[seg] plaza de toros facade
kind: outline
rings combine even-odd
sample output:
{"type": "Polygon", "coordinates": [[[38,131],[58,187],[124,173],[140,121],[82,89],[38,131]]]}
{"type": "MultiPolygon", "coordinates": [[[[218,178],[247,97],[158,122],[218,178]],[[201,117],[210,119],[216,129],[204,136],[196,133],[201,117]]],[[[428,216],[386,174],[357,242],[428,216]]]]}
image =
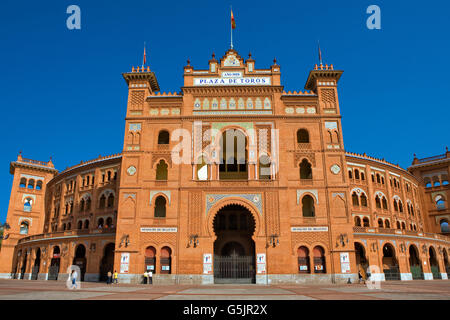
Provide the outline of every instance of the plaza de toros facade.
{"type": "Polygon", "coordinates": [[[268,69],[257,69],[251,55],[245,60],[232,48],[219,60],[212,56],[206,70],[197,70],[188,62],[184,69],[184,85],[178,93],[161,94],[155,74],[147,66],[134,68],[123,76],[128,86],[128,99],[123,150],[121,154],[90,160],[58,172],[52,163],[26,159],[20,154],[10,169],[14,177],[1,251],[0,273],[3,278],[66,280],[68,266],[79,265],[83,281],[103,280],[107,272],[117,270],[120,282],[141,282],[145,271],[153,271],[153,283],[256,283],[260,284],[357,281],[359,270],[365,277],[369,266],[372,280],[448,279],[450,246],[449,229],[450,211],[448,207],[450,152],[427,159],[415,159],[408,171],[381,159],[345,152],[337,87],[342,72],[329,65],[316,65],[306,80],[305,91],[285,92],[280,82],[281,68],[275,61],[268,69]]]}

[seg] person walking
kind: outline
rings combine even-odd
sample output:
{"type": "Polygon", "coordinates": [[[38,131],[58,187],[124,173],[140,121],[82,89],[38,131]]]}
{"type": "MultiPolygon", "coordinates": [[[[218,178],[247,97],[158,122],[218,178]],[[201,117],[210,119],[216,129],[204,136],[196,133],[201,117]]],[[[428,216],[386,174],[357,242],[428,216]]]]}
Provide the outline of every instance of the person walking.
{"type": "Polygon", "coordinates": [[[114,283],[118,284],[118,274],[116,270],[115,270],[113,275],[114,283]]]}
{"type": "Polygon", "coordinates": [[[77,287],[76,282],[78,274],[77,274],[76,270],[72,270],[71,276],[72,284],[71,289],[73,289],[77,287]]]}
{"type": "Polygon", "coordinates": [[[151,284],[152,284],[152,272],[151,270],[148,274],[148,283],[151,284]]]}
{"type": "Polygon", "coordinates": [[[112,275],[111,271],[108,271],[107,276],[107,284],[111,284],[112,280],[111,282],[112,276],[112,275]]]}

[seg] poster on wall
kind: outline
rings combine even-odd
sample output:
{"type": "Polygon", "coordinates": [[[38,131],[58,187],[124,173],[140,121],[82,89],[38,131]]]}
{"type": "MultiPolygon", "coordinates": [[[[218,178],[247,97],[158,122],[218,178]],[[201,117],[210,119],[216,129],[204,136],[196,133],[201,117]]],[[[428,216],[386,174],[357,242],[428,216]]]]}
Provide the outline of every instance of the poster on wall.
{"type": "Polygon", "coordinates": [[[266,272],[266,256],[263,252],[262,254],[257,254],[257,274],[265,274],[266,272]]]}
{"type": "Polygon", "coordinates": [[[203,274],[212,274],[212,254],[204,254],[203,257],[203,274]]]}
{"type": "Polygon", "coordinates": [[[349,253],[345,252],[344,253],[340,253],[341,272],[342,273],[349,273],[350,271],[350,266],[349,253]]]}
{"type": "Polygon", "coordinates": [[[120,272],[121,273],[128,273],[129,271],[129,260],[130,254],[128,253],[122,253],[121,255],[120,272]]]}

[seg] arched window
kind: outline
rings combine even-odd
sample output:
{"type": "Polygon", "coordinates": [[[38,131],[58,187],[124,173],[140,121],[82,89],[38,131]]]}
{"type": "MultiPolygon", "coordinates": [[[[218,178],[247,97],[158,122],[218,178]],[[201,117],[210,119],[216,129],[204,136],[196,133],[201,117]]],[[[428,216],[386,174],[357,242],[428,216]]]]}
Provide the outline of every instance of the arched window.
{"type": "Polygon", "coordinates": [[[101,229],[102,228],[103,228],[104,223],[104,219],[103,218],[100,218],[98,219],[97,228],[101,229]]]}
{"type": "Polygon", "coordinates": [[[401,212],[403,212],[403,207],[402,202],[403,201],[399,200],[399,212],[403,213],[401,212]]]}
{"type": "Polygon", "coordinates": [[[299,273],[310,273],[310,262],[309,251],[307,247],[303,246],[302,246],[297,249],[298,258],[298,263],[299,273]]]}
{"type": "Polygon", "coordinates": [[[397,225],[397,229],[399,229],[400,231],[401,227],[400,223],[398,220],[396,224],[397,225]]]}
{"type": "Polygon", "coordinates": [[[350,170],[348,171],[349,179],[352,179],[353,178],[352,174],[352,170],[350,170]]]}
{"type": "Polygon", "coordinates": [[[28,234],[29,228],[29,223],[26,221],[22,221],[20,225],[20,234],[24,234],[24,235],[28,234]]]}
{"type": "Polygon", "coordinates": [[[364,172],[361,172],[361,180],[365,180],[365,176],[364,172]]]}
{"type": "Polygon", "coordinates": [[[107,207],[110,208],[114,206],[114,196],[111,192],[108,197],[107,203],[107,207]]]}
{"type": "Polygon", "coordinates": [[[353,192],[352,195],[352,202],[353,206],[359,206],[359,198],[357,194],[355,193],[357,192],[353,192]]]}
{"type": "Polygon", "coordinates": [[[168,247],[166,246],[162,248],[161,249],[160,256],[161,274],[171,274],[171,254],[172,250],[168,247]]]}
{"type": "Polygon", "coordinates": [[[110,181],[111,179],[111,175],[112,175],[111,171],[107,171],[107,181],[110,181]]]}
{"type": "Polygon", "coordinates": [[[356,216],[355,219],[355,226],[361,226],[361,220],[359,216],[356,216]]]}
{"type": "Polygon", "coordinates": [[[309,195],[305,195],[302,200],[302,212],[304,217],[313,217],[315,216],[314,199],[309,195]]]}
{"type": "Polygon", "coordinates": [[[313,248],[314,262],[314,273],[326,273],[326,267],[324,251],[323,247],[317,246],[313,248]]]}
{"type": "Polygon", "coordinates": [[[382,199],[382,201],[383,209],[386,210],[388,209],[387,200],[384,196],[382,199]]]}
{"type": "Polygon", "coordinates": [[[444,210],[446,208],[445,201],[445,200],[442,195],[438,195],[435,199],[436,204],[436,208],[439,210],[444,210]]]}
{"type": "Polygon", "coordinates": [[[90,210],[91,206],[91,198],[89,198],[91,197],[87,198],[85,204],[85,208],[86,210],[90,210]]]}
{"type": "Polygon", "coordinates": [[[81,220],[79,221],[78,222],[77,228],[80,230],[81,230],[83,226],[83,222],[81,220]]]}
{"type": "Polygon", "coordinates": [[[270,180],[271,178],[271,162],[269,156],[265,155],[261,155],[259,161],[259,179],[263,179],[270,180]]]}
{"type": "Polygon", "coordinates": [[[106,197],[103,193],[103,195],[101,195],[99,202],[99,208],[105,208],[106,202],[106,197]]]}
{"type": "Polygon", "coordinates": [[[28,182],[28,189],[34,189],[35,183],[36,182],[32,179],[31,178],[28,182]]]}
{"type": "Polygon", "coordinates": [[[368,218],[366,217],[364,217],[363,220],[363,226],[366,227],[370,227],[370,222],[368,218]]]}
{"type": "Polygon", "coordinates": [[[406,229],[406,225],[405,222],[402,222],[402,229],[405,230],[406,229]]]}
{"type": "Polygon", "coordinates": [[[152,246],[150,246],[145,249],[145,261],[144,259],[145,267],[145,271],[155,273],[156,269],[155,270],[156,262],[156,249],[152,246]]]}
{"type": "Polygon", "coordinates": [[[385,222],[385,228],[390,228],[390,223],[388,219],[386,219],[385,222]]]}
{"type": "Polygon", "coordinates": [[[248,142],[246,137],[240,130],[234,129],[223,131],[220,141],[220,153],[219,176],[220,179],[248,179],[248,157],[247,146],[248,142]]]}
{"type": "Polygon", "coordinates": [[[383,221],[380,217],[380,219],[378,219],[378,227],[383,228],[384,224],[383,225],[383,221]]]}
{"type": "Polygon", "coordinates": [[[42,181],[40,180],[38,180],[36,184],[36,190],[41,190],[42,188],[42,181]]]}
{"type": "Polygon", "coordinates": [[[375,198],[376,208],[381,208],[381,203],[380,198],[377,194],[375,198]]]}
{"type": "Polygon", "coordinates": [[[67,230],[66,229],[66,223],[64,223],[62,227],[63,231],[67,230]]]}
{"type": "Polygon", "coordinates": [[[166,199],[162,196],[158,196],[155,201],[154,214],[155,217],[166,217],[166,199]]]}
{"type": "Polygon", "coordinates": [[[376,175],[376,179],[377,183],[381,183],[380,175],[377,173],[376,175]]]}
{"type": "Polygon", "coordinates": [[[169,132],[165,130],[163,130],[159,132],[158,137],[158,144],[161,145],[161,144],[165,145],[169,144],[169,140],[170,136],[169,137],[169,132]]]}
{"type": "Polygon", "coordinates": [[[361,196],[361,206],[363,207],[367,207],[367,198],[365,194],[363,193],[361,196]]]}
{"type": "Polygon", "coordinates": [[[26,188],[27,182],[26,178],[21,178],[19,187],[22,188],[26,188]]]}
{"type": "Polygon", "coordinates": [[[300,164],[300,179],[312,179],[312,173],[311,164],[305,159],[304,158],[300,164]]]}
{"type": "Polygon", "coordinates": [[[84,224],[84,228],[87,229],[89,228],[89,220],[85,220],[84,224]]]}
{"type": "Polygon", "coordinates": [[[354,173],[355,175],[355,179],[360,179],[360,177],[359,170],[355,169],[354,173]]]}
{"type": "Polygon", "coordinates": [[[164,160],[159,160],[161,161],[157,164],[156,173],[156,180],[167,180],[168,178],[168,166],[165,162],[164,160]]]}
{"type": "Polygon", "coordinates": [[[24,204],[24,206],[23,211],[26,212],[31,212],[32,208],[33,199],[29,198],[26,198],[24,204]]]}
{"type": "Polygon", "coordinates": [[[397,211],[398,211],[398,205],[396,200],[393,201],[394,210],[397,211]]]}
{"type": "Polygon", "coordinates": [[[384,178],[382,175],[381,177],[381,182],[384,186],[385,182],[384,178]]]}
{"type": "Polygon", "coordinates": [[[80,212],[83,212],[85,209],[85,201],[86,200],[82,199],[80,201],[80,212]]]}
{"type": "Polygon", "coordinates": [[[112,219],[113,218],[109,217],[106,219],[106,223],[105,227],[110,228],[114,227],[112,225],[112,219]]]}
{"type": "Polygon", "coordinates": [[[449,224],[447,220],[443,219],[440,222],[441,232],[444,233],[449,233],[450,231],[449,224]]]}
{"type": "Polygon", "coordinates": [[[67,225],[67,230],[71,230],[71,224],[70,221],[67,225]]]}
{"type": "Polygon", "coordinates": [[[310,142],[309,138],[309,134],[307,130],[305,129],[299,129],[297,132],[297,143],[308,143],[310,142]]]}

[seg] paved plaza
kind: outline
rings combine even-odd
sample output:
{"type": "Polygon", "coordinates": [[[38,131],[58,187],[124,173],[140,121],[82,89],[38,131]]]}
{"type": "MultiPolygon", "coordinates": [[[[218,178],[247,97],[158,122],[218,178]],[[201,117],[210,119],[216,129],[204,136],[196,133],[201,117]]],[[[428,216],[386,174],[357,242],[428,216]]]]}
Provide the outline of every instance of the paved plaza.
{"type": "Polygon", "coordinates": [[[381,283],[381,289],[369,289],[363,284],[347,284],[307,285],[303,284],[295,285],[209,285],[204,286],[196,285],[142,285],[119,284],[109,285],[102,283],[82,282],[80,290],[71,290],[67,289],[65,282],[55,281],[40,281],[0,279],[0,300],[450,300],[450,280],[416,281],[390,281],[381,283]]]}

